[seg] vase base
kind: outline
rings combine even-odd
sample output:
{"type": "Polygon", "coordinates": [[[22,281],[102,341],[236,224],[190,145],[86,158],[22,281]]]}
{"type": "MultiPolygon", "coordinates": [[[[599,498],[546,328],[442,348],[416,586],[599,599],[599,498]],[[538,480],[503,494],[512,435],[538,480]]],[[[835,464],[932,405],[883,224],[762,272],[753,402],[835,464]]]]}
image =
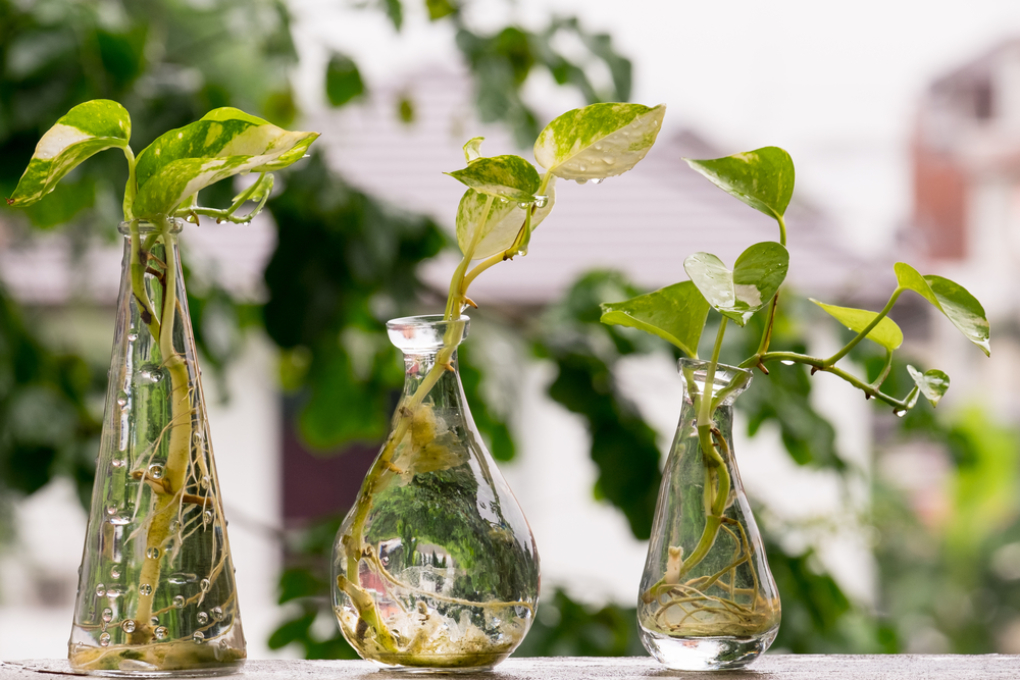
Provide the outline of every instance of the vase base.
{"type": "Polygon", "coordinates": [[[778,627],[772,629],[759,636],[745,637],[673,637],[641,628],[641,640],[644,646],[655,659],[670,669],[696,671],[733,669],[745,666],[756,659],[767,650],[777,635],[778,627]]]}

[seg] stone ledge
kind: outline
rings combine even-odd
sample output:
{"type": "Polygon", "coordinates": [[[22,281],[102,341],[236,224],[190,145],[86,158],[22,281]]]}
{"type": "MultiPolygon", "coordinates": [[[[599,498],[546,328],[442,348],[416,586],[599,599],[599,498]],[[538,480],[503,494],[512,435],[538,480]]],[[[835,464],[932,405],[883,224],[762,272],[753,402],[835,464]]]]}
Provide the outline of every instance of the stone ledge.
{"type": "MultiPolygon", "coordinates": [[[[822,680],[838,678],[842,680],[901,680],[913,678],[928,680],[1015,680],[1020,677],[1020,656],[1004,655],[801,655],[776,654],[763,656],[747,670],[712,673],[669,671],[648,657],[611,658],[586,657],[520,658],[508,660],[493,672],[459,673],[454,676],[464,680],[571,680],[592,679],[625,680],[642,678],[757,679],[822,680]]],[[[361,678],[368,680],[408,679],[408,673],[377,670],[376,666],[364,661],[249,660],[242,673],[233,677],[255,680],[341,680],[361,678]]],[[[0,662],[0,680],[42,680],[73,676],[65,661],[37,661],[0,662]]]]}

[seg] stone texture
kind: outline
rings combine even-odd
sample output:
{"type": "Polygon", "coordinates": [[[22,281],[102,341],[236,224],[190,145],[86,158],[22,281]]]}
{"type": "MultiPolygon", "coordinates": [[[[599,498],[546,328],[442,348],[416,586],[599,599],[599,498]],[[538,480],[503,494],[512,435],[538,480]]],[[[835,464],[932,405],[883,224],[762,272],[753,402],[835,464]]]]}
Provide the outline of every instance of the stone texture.
{"type": "MultiPolygon", "coordinates": [[[[1000,655],[886,655],[776,655],[765,655],[746,670],[710,673],[669,671],[650,658],[576,658],[510,659],[491,673],[464,673],[456,676],[464,680],[573,680],[590,679],[627,680],[641,678],[698,678],[702,680],[758,679],[823,680],[830,678],[845,680],[991,680],[1020,678],[1020,656],[1000,655]]],[[[380,670],[366,661],[317,661],[263,660],[248,662],[243,673],[236,677],[254,680],[342,680],[362,678],[369,680],[408,679],[408,674],[380,670]]],[[[14,663],[0,663],[0,680],[42,680],[72,675],[65,661],[27,661],[14,663]]]]}

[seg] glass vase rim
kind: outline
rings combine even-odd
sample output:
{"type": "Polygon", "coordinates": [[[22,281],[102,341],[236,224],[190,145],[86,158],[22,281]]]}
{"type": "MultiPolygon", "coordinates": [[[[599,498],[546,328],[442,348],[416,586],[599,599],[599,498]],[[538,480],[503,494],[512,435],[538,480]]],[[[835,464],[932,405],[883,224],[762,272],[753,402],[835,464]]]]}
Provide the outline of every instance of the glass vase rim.
{"type": "Polygon", "coordinates": [[[444,347],[447,331],[457,327],[461,329],[458,344],[467,337],[470,324],[470,317],[462,314],[457,320],[448,320],[440,313],[423,315],[400,317],[389,320],[386,324],[388,336],[391,342],[405,354],[424,354],[437,352],[444,347]]]}
{"type": "MultiPolygon", "coordinates": [[[[721,363],[717,363],[713,381],[714,390],[730,387],[738,376],[744,376],[742,384],[730,395],[729,402],[748,387],[753,377],[753,370],[721,363]]],[[[712,362],[705,360],[682,357],[677,362],[678,371],[682,379],[686,381],[684,374],[684,368],[692,369],[696,375],[696,380],[703,383],[707,375],[707,370],[712,362]]]]}
{"type": "MultiPolygon", "coordinates": [[[[131,226],[133,223],[137,224],[139,234],[145,234],[160,233],[162,230],[161,226],[150,220],[143,219],[121,221],[118,225],[117,229],[120,234],[127,236],[131,236],[131,226]]],[[[169,234],[179,234],[183,229],[185,221],[181,218],[177,217],[170,217],[166,219],[170,226],[169,234]]]]}

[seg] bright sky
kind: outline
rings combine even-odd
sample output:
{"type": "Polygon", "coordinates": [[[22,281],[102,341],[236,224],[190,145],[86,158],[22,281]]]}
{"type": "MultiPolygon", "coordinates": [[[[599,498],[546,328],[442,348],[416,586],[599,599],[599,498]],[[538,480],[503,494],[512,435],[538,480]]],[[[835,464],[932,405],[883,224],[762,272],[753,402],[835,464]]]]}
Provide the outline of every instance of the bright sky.
{"type": "MultiPolygon", "coordinates": [[[[910,179],[906,153],[917,99],[931,79],[978,55],[1008,37],[1020,37],[1020,0],[858,0],[852,4],[814,0],[730,0],[726,2],[675,0],[518,0],[479,0],[471,7],[473,21],[494,26],[513,18],[535,26],[551,13],[578,15],[589,29],[610,32],[618,49],[635,60],[634,102],[669,104],[664,134],[690,126],[728,153],[774,144],[790,150],[797,166],[799,195],[825,208],[840,222],[849,241],[866,251],[876,251],[890,242],[894,228],[909,217],[910,179]]],[[[299,45],[308,63],[306,91],[316,91],[326,43],[359,57],[370,82],[381,82],[432,61],[439,63],[456,58],[450,33],[428,25],[414,0],[410,0],[404,34],[398,37],[378,13],[344,12],[336,0],[295,0],[299,30],[310,38],[299,45]]],[[[552,112],[578,103],[560,99],[547,108],[552,112]]],[[[540,81],[532,88],[539,96],[551,91],[540,81]]]]}

